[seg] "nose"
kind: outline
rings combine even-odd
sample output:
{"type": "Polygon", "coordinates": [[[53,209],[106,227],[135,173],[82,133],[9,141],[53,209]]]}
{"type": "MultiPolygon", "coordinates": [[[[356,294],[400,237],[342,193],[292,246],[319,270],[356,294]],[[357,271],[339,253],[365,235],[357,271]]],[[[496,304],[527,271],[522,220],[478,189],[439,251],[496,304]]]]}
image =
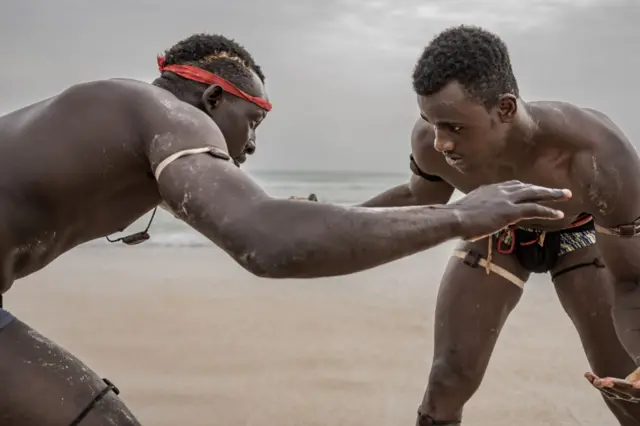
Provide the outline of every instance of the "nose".
{"type": "Polygon", "coordinates": [[[250,155],[251,155],[255,152],[256,148],[255,141],[251,140],[247,143],[245,150],[246,153],[250,155]]]}
{"type": "Polygon", "coordinates": [[[437,129],[435,130],[434,149],[437,151],[442,153],[444,152],[453,151],[454,146],[453,142],[439,131],[437,129]]]}

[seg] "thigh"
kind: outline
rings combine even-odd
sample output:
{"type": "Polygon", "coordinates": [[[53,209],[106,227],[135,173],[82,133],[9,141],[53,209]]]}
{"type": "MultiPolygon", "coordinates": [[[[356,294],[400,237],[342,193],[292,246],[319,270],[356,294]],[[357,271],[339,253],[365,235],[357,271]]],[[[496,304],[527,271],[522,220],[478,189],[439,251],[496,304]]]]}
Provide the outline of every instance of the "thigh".
{"type": "MultiPolygon", "coordinates": [[[[4,426],[69,426],[107,387],[104,381],[79,360],[68,352],[17,319],[13,319],[10,323],[0,330],[0,375],[2,383],[0,387],[0,423],[4,426]]],[[[112,390],[105,393],[77,426],[104,426],[116,424],[120,426],[140,426],[134,417],[112,390]]]]}
{"type": "MultiPolygon", "coordinates": [[[[522,289],[511,281],[494,272],[487,273],[486,269],[480,265],[473,267],[454,255],[450,260],[439,289],[435,317],[435,344],[434,363],[444,362],[454,369],[458,365],[463,366],[468,373],[475,371],[477,375],[484,372],[498,336],[508,316],[521,297],[522,289]]],[[[515,256],[497,253],[492,249],[491,263],[515,275],[524,282],[528,279],[529,273],[521,267],[515,256]]],[[[464,252],[474,252],[487,259],[489,250],[486,239],[472,243],[462,243],[458,250],[464,252]]]]}

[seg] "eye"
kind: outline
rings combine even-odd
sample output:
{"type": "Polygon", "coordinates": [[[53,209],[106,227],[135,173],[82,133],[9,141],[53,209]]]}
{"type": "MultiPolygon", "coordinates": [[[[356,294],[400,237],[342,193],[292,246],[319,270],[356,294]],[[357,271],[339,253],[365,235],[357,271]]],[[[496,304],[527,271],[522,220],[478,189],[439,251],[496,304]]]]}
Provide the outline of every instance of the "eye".
{"type": "Polygon", "coordinates": [[[249,125],[251,126],[251,129],[255,130],[261,123],[263,119],[263,117],[258,117],[260,118],[256,118],[250,119],[249,125]]]}
{"type": "Polygon", "coordinates": [[[451,124],[447,124],[442,127],[444,127],[449,131],[453,133],[458,133],[462,130],[462,126],[451,124]]]}

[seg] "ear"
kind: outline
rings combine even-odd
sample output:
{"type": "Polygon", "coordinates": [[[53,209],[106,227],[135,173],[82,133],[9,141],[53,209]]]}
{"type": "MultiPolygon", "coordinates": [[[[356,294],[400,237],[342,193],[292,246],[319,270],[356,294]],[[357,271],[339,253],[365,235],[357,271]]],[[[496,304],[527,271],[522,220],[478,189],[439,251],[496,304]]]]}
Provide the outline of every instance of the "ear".
{"type": "Polygon", "coordinates": [[[498,114],[502,122],[511,122],[516,115],[518,108],[517,99],[514,95],[510,94],[504,94],[500,96],[498,104],[498,114]]]}
{"type": "Polygon", "coordinates": [[[203,92],[202,97],[202,101],[206,111],[210,116],[213,111],[219,104],[221,100],[223,93],[223,89],[218,85],[212,85],[203,92]]]}

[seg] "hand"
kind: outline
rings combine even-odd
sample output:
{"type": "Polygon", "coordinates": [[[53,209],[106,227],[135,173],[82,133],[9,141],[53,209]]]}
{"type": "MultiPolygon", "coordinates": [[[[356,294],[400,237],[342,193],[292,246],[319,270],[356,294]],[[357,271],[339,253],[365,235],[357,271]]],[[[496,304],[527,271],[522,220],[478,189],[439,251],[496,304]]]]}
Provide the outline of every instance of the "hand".
{"type": "Polygon", "coordinates": [[[315,194],[311,193],[310,195],[306,197],[296,196],[291,196],[287,199],[292,200],[301,200],[312,201],[317,202],[318,200],[317,196],[315,194]]]}
{"type": "Polygon", "coordinates": [[[590,372],[586,373],[585,376],[592,385],[607,397],[611,399],[623,400],[630,402],[640,402],[640,367],[624,379],[612,378],[611,377],[601,378],[590,372]]]}
{"type": "Polygon", "coordinates": [[[479,239],[492,234],[510,225],[523,220],[536,219],[553,220],[565,217],[562,211],[540,205],[539,202],[560,201],[571,198],[571,192],[566,189],[554,189],[528,184],[513,180],[506,182],[478,187],[461,199],[451,204],[458,215],[462,227],[462,235],[464,239],[479,239]]]}

